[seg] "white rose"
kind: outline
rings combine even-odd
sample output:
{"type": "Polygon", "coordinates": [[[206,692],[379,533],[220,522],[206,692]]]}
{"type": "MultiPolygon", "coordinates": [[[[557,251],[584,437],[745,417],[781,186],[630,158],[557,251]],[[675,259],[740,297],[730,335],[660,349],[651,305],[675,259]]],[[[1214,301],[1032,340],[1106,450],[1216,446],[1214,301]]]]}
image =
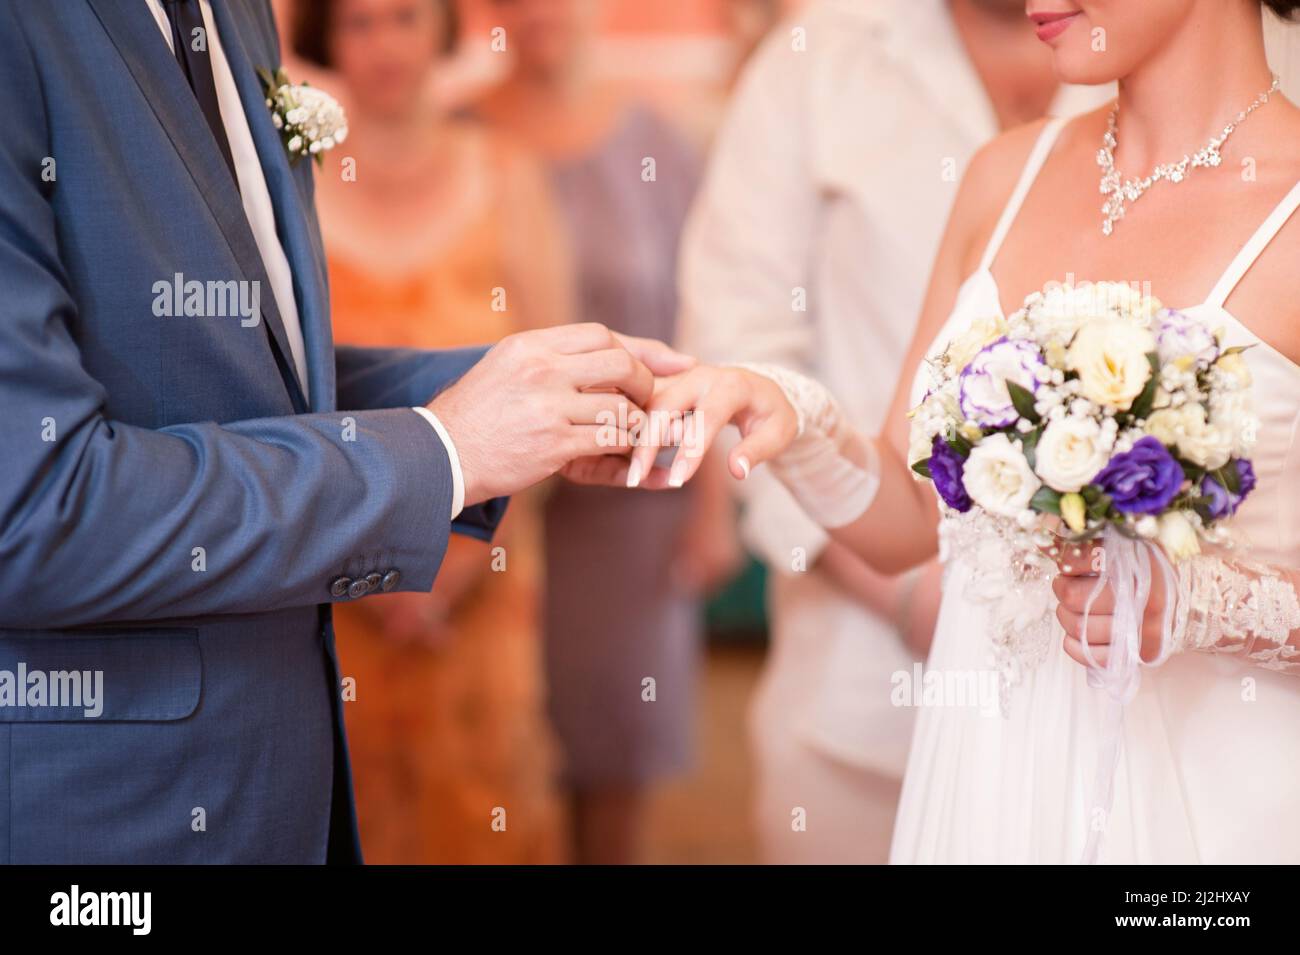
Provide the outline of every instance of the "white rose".
{"type": "Polygon", "coordinates": [[[946,350],[947,359],[955,370],[959,371],[965,368],[974,356],[986,346],[1005,334],[1006,325],[1000,316],[978,319],[964,332],[953,339],[946,350]]]}
{"type": "Polygon", "coordinates": [[[1044,431],[1036,449],[1036,472],[1051,487],[1060,492],[1077,492],[1095,476],[1108,462],[1113,439],[1108,439],[1096,419],[1071,416],[1052,422],[1044,431]]]}
{"type": "Polygon", "coordinates": [[[1025,301],[1036,338],[1049,343],[1049,361],[1051,343],[1069,341],[1080,327],[1093,322],[1115,320],[1147,326],[1160,306],[1156,300],[1143,295],[1128,284],[1083,282],[1076,284],[1050,283],[1043,294],[1035,302],[1025,301]]]}
{"type": "Polygon", "coordinates": [[[1249,369],[1240,352],[1232,352],[1219,358],[1214,367],[1219,374],[1223,376],[1236,388],[1248,388],[1252,383],[1252,379],[1249,369]]]}
{"type": "Polygon", "coordinates": [[[1172,511],[1161,516],[1158,520],[1158,538],[1161,545],[1171,560],[1178,561],[1196,555],[1201,550],[1195,528],[1183,514],[1177,511],[1172,511]]]}
{"type": "Polygon", "coordinates": [[[990,513],[1015,520],[1028,508],[1029,502],[1042,483],[1030,468],[1019,443],[1012,443],[1006,434],[998,433],[986,438],[972,450],[966,462],[963,478],[967,491],[975,502],[990,513]]]}
{"type": "Polygon", "coordinates": [[[1232,455],[1236,437],[1245,442],[1248,436],[1244,430],[1238,434],[1230,427],[1214,424],[1206,419],[1204,406],[1193,400],[1177,408],[1163,408],[1147,419],[1147,432],[1160,443],[1179,448],[1178,452],[1193,464],[1198,464],[1211,470],[1222,467],[1232,455]]]}
{"type": "Polygon", "coordinates": [[[1155,348],[1154,338],[1148,329],[1123,321],[1095,321],[1081,327],[1067,353],[1068,366],[1078,374],[1081,394],[1097,404],[1126,411],[1142,391],[1151,375],[1151,366],[1146,354],[1155,348]]]}
{"type": "Polygon", "coordinates": [[[1222,431],[1226,439],[1230,441],[1231,453],[1235,456],[1244,457],[1249,455],[1255,444],[1260,424],[1258,417],[1254,412],[1251,394],[1247,391],[1228,391],[1212,394],[1210,401],[1210,421],[1212,426],[1222,431]]]}
{"type": "Polygon", "coordinates": [[[1035,337],[1052,345],[1066,342],[1073,336],[1082,321],[1093,316],[1092,303],[1086,290],[1082,292],[1070,286],[1052,285],[1032,303],[1027,298],[1026,306],[1035,337]]]}
{"type": "Polygon", "coordinates": [[[1152,413],[1146,420],[1146,432],[1167,446],[1172,447],[1177,446],[1180,435],[1186,432],[1190,415],[1194,417],[1193,408],[1198,407],[1194,404],[1185,404],[1177,407],[1163,408],[1152,413]]]}
{"type": "Polygon", "coordinates": [[[1205,416],[1205,408],[1198,404],[1187,404],[1187,425],[1178,439],[1178,450],[1191,461],[1211,470],[1222,467],[1232,455],[1232,434],[1230,430],[1213,424],[1205,416]]]}

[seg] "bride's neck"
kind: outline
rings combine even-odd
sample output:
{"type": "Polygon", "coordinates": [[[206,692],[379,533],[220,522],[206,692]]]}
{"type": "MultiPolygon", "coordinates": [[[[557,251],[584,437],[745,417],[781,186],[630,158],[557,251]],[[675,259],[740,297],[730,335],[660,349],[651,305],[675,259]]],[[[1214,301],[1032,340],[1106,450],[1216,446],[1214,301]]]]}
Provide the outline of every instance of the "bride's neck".
{"type": "Polygon", "coordinates": [[[1160,163],[1170,162],[1196,150],[1218,133],[1273,82],[1266,59],[1259,4],[1219,0],[1192,6],[1188,18],[1164,46],[1119,82],[1119,143],[1116,164],[1134,174],[1160,163]]]}

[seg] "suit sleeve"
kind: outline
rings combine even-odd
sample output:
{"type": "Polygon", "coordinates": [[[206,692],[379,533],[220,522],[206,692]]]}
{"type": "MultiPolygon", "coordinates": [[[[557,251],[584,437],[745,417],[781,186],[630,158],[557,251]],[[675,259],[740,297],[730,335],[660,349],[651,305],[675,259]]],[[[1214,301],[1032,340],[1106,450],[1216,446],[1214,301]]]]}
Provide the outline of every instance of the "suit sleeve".
{"type": "Polygon", "coordinates": [[[381,567],[400,570],[402,590],[429,590],[446,549],[452,488],[447,452],[425,421],[409,408],[270,418],[225,424],[196,423],[151,430],[107,418],[105,389],[83,369],[76,337],[77,309],[61,259],[55,214],[41,172],[50,137],[37,72],[12,4],[0,4],[0,113],[6,129],[0,143],[0,405],[0,627],[63,628],[115,621],[259,612],[329,602],[332,579],[381,567]]]}
{"type": "MultiPolygon", "coordinates": [[[[401,408],[425,405],[435,396],[458,379],[484,355],[486,347],[478,347],[438,351],[396,348],[369,348],[341,346],[336,349],[336,370],[339,407],[364,409],[401,408]]],[[[451,525],[452,532],[486,541],[490,540],[505,512],[508,498],[498,498],[463,509],[451,525]]]]}

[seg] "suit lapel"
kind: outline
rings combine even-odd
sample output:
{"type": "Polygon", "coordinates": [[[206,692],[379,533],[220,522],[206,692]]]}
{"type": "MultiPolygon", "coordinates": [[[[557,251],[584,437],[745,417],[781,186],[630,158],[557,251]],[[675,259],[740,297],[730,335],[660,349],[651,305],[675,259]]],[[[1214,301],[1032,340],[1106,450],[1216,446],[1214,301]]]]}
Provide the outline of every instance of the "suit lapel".
{"type": "MultiPolygon", "coordinates": [[[[277,362],[295,408],[301,412],[308,408],[295,374],[288,341],[260,254],[243,209],[241,197],[178,65],[144,0],[87,0],[111,39],[191,175],[245,277],[258,282],[268,293],[261,296],[262,315],[273,341],[277,362]]],[[[228,18],[223,15],[224,2],[213,3],[224,47],[228,18]]],[[[249,102],[240,92],[247,111],[249,102]]]]}
{"type": "Polygon", "coordinates": [[[333,345],[329,322],[325,261],[312,211],[310,191],[312,170],[308,158],[301,161],[298,168],[291,167],[279,131],[275,129],[256,70],[259,66],[273,71],[280,65],[277,49],[263,49],[256,62],[249,52],[258,50],[253,38],[245,39],[229,2],[212,3],[218,33],[237,86],[272,201],[281,241],[290,264],[305,344],[312,410],[332,410],[335,396],[333,345]]]}

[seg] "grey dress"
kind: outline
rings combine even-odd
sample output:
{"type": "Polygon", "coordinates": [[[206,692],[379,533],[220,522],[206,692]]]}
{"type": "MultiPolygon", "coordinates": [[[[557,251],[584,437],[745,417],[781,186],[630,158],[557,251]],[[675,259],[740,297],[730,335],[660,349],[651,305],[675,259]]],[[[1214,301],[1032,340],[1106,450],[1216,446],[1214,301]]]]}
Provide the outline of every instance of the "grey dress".
{"type": "MultiPolygon", "coordinates": [[[[580,487],[558,482],[546,508],[546,659],[551,715],[565,752],[568,781],[577,786],[640,782],[684,769],[690,758],[699,633],[698,605],[675,587],[671,574],[692,491],[651,493],[580,487]],[[643,680],[655,680],[655,701],[643,700],[643,680]]],[[[572,234],[577,263],[577,321],[599,321],[618,331],[672,341],[677,305],[675,277],[678,240],[699,175],[697,159],[677,133],[645,107],[632,106],[595,152],[551,166],[552,181],[572,234]],[[655,161],[655,181],[642,181],[643,162],[648,156],[655,161]]]]}

